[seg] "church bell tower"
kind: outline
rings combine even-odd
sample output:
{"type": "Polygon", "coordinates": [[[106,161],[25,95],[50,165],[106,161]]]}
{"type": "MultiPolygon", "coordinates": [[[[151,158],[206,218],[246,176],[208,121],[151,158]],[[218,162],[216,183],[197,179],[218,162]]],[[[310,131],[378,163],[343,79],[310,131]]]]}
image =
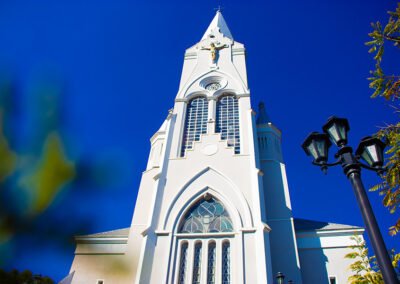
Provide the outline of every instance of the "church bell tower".
{"type": "Polygon", "coordinates": [[[281,133],[268,119],[263,105],[259,106],[258,119],[251,106],[246,67],[246,55],[244,45],[235,41],[220,11],[218,11],[200,41],[186,50],[181,79],[174,106],[159,129],[151,139],[151,150],[146,170],[143,174],[131,227],[129,232],[127,256],[133,269],[132,276],[136,283],[272,283],[277,271],[284,271],[288,279],[301,283],[300,269],[285,170],[281,153],[281,133]]]}
{"type": "Polygon", "coordinates": [[[281,131],[269,120],[264,103],[260,103],[257,112],[252,109],[250,92],[247,80],[245,45],[235,41],[220,11],[218,11],[200,41],[186,50],[181,79],[174,105],[159,129],[150,139],[151,149],[146,169],[142,175],[131,226],[127,228],[74,237],[77,244],[70,272],[59,284],[165,284],[274,284],[277,273],[281,272],[293,283],[345,283],[352,273],[347,269],[353,260],[345,259],[345,255],[353,251],[349,247],[357,245],[353,238],[355,234],[362,240],[364,229],[356,226],[293,218],[284,162],[281,149],[281,131]]]}

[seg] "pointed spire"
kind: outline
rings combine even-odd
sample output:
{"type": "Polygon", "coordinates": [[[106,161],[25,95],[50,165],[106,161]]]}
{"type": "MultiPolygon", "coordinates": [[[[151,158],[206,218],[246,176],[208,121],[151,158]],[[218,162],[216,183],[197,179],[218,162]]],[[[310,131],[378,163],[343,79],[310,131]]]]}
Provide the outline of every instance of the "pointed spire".
{"type": "Polygon", "coordinates": [[[207,39],[209,35],[213,34],[215,37],[215,35],[218,31],[226,37],[233,39],[232,35],[224,19],[220,10],[218,9],[214,18],[207,29],[201,40],[207,39]]]}
{"type": "Polygon", "coordinates": [[[271,121],[269,117],[266,112],[264,103],[262,102],[259,103],[259,107],[258,116],[256,122],[257,125],[262,124],[270,123],[271,121]]]}

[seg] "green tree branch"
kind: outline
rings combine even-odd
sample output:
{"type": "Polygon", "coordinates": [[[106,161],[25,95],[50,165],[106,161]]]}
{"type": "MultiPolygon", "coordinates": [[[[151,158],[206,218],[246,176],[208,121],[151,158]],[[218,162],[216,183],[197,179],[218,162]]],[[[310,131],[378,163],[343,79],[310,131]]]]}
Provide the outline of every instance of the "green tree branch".
{"type": "MultiPolygon", "coordinates": [[[[371,41],[366,42],[366,46],[370,46],[369,53],[374,54],[375,66],[375,70],[370,71],[371,77],[367,78],[370,82],[369,87],[375,90],[374,91],[371,98],[381,97],[399,103],[400,93],[400,75],[386,75],[382,66],[384,55],[385,46],[391,44],[400,49],[400,3],[398,3],[395,11],[388,11],[389,17],[388,23],[384,26],[379,22],[371,24],[373,31],[369,34],[371,41]]],[[[387,157],[385,167],[387,167],[387,171],[382,177],[382,181],[370,189],[373,191],[378,191],[383,198],[383,205],[388,208],[390,213],[394,214],[400,206],[400,121],[398,123],[386,126],[380,129],[375,135],[386,141],[388,146],[386,152],[387,157]]],[[[389,234],[396,235],[400,230],[400,218],[398,218],[395,224],[389,228],[389,234]]]]}

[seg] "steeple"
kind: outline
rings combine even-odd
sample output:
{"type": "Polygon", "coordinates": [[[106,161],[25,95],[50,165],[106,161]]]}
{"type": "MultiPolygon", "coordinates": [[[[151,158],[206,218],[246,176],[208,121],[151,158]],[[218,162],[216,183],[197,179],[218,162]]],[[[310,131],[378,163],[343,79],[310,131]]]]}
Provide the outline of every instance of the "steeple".
{"type": "Polygon", "coordinates": [[[218,31],[226,37],[227,37],[233,40],[233,37],[224,19],[220,10],[217,10],[216,14],[206,31],[203,36],[201,40],[207,39],[210,35],[215,35],[218,31]]]}
{"type": "Polygon", "coordinates": [[[264,102],[260,102],[259,104],[259,108],[258,115],[256,122],[257,125],[264,124],[271,122],[270,118],[269,117],[266,112],[264,102]]]}

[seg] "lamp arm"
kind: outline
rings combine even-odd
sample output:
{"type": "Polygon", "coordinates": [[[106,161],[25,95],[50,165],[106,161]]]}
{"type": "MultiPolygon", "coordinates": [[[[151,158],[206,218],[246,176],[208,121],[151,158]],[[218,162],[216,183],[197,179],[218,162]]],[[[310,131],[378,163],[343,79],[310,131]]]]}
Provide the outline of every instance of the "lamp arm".
{"type": "Polygon", "coordinates": [[[359,165],[363,168],[374,171],[379,173],[383,173],[388,171],[388,167],[383,167],[375,168],[368,165],[364,164],[360,162],[359,161],[359,165]]]}
{"type": "Polygon", "coordinates": [[[341,160],[339,159],[333,163],[325,163],[327,162],[318,163],[314,161],[311,163],[314,165],[319,166],[322,171],[326,176],[328,167],[337,166],[335,165],[341,164],[341,160]]]}
{"type": "Polygon", "coordinates": [[[339,158],[338,160],[332,163],[325,163],[327,162],[318,163],[314,161],[311,163],[314,165],[322,167],[329,167],[338,165],[342,162],[341,161],[339,158]]]}

